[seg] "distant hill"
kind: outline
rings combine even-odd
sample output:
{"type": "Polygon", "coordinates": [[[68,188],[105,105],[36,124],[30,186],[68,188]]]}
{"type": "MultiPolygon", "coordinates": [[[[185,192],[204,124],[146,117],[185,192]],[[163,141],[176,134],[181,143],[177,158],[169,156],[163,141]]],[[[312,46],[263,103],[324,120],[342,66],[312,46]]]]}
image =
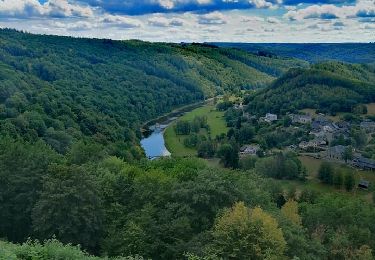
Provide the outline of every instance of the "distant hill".
{"type": "Polygon", "coordinates": [[[214,43],[215,45],[223,47],[232,47],[242,49],[252,53],[260,54],[266,56],[276,56],[292,57],[304,60],[309,62],[314,63],[332,60],[354,63],[375,63],[375,43],[303,43],[299,44],[295,43],[214,43]]]}
{"type": "Polygon", "coordinates": [[[139,137],[138,129],[141,123],[183,105],[202,100],[206,97],[219,94],[226,90],[234,91],[244,88],[253,88],[265,86],[278,76],[285,72],[288,68],[306,66],[305,62],[289,58],[272,58],[251,54],[245,51],[222,48],[214,48],[208,45],[194,44],[190,45],[159,43],[151,43],[139,41],[117,41],[101,39],[83,39],[66,37],[35,35],[5,29],[0,31],[0,135],[20,136],[28,141],[43,140],[61,153],[66,153],[74,142],[81,140],[102,144],[113,154],[128,158],[133,155],[123,154],[125,150],[133,149],[139,137]]]}
{"type": "Polygon", "coordinates": [[[327,63],[316,64],[308,68],[291,69],[286,74],[279,78],[270,86],[264,89],[257,91],[252,95],[248,96],[246,100],[249,105],[249,111],[261,114],[271,112],[283,114],[306,108],[313,108],[325,113],[350,112],[359,104],[373,102],[375,101],[375,66],[354,64],[348,64],[337,62],[325,62],[327,63]]]}

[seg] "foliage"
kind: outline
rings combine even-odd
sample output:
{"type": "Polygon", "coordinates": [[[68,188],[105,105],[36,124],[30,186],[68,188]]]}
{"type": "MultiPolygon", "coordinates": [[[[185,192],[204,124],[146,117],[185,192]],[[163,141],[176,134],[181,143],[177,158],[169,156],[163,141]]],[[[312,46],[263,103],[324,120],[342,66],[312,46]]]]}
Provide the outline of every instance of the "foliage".
{"type": "Polygon", "coordinates": [[[213,253],[225,259],[280,259],[284,253],[286,247],[286,243],[281,230],[278,226],[276,219],[258,207],[251,210],[245,206],[243,202],[238,202],[230,209],[225,211],[217,220],[212,234],[214,239],[210,248],[213,253]]]}
{"type": "Polygon", "coordinates": [[[269,87],[248,96],[245,99],[248,104],[248,111],[253,113],[264,114],[270,112],[278,114],[285,114],[288,112],[296,112],[301,109],[308,108],[318,109],[319,112],[335,114],[338,112],[351,112],[358,104],[373,102],[375,99],[375,87],[374,83],[375,77],[375,72],[374,68],[369,66],[356,64],[347,64],[335,62],[328,62],[314,65],[306,69],[292,69],[278,79],[269,87]]]}
{"type": "Polygon", "coordinates": [[[372,63],[375,59],[374,43],[302,43],[304,44],[296,43],[214,43],[218,46],[239,48],[259,55],[259,56],[272,57],[282,56],[283,57],[292,57],[304,60],[313,63],[334,60],[353,63],[372,63]]]}
{"type": "Polygon", "coordinates": [[[220,158],[221,158],[221,163],[225,166],[223,167],[233,168],[237,168],[238,166],[239,158],[237,149],[232,145],[230,144],[224,144],[220,146],[217,153],[220,158]]]}
{"type": "Polygon", "coordinates": [[[33,224],[33,229],[36,235],[43,239],[50,238],[54,236],[62,242],[82,245],[85,248],[93,250],[97,247],[102,226],[103,216],[101,201],[98,189],[95,182],[85,169],[75,166],[65,166],[51,165],[48,176],[44,178],[39,200],[35,204],[32,214],[33,224]]]}
{"type": "Polygon", "coordinates": [[[21,245],[16,245],[4,242],[0,242],[0,259],[7,259],[11,260],[22,259],[49,259],[53,260],[66,259],[74,259],[81,260],[100,259],[98,258],[89,256],[89,255],[82,251],[78,246],[64,245],[60,242],[54,239],[47,240],[42,244],[37,241],[33,241],[29,240],[21,245]]]}
{"type": "Polygon", "coordinates": [[[301,217],[299,216],[298,211],[298,204],[297,202],[292,200],[288,200],[282,207],[280,212],[292,222],[297,225],[301,225],[302,223],[301,217]]]}
{"type": "Polygon", "coordinates": [[[291,153],[278,153],[276,156],[272,157],[265,158],[256,162],[255,166],[256,172],[264,176],[270,177],[278,179],[300,179],[304,181],[306,168],[305,170],[301,162],[295,154],[291,153]]]}
{"type": "MultiPolygon", "coordinates": [[[[104,152],[121,157],[129,161],[140,158],[143,153],[138,153],[134,147],[138,145],[140,134],[138,130],[142,123],[180,106],[193,103],[224,92],[264,86],[275,77],[257,69],[271,64],[273,59],[261,57],[237,50],[214,48],[203,45],[190,45],[185,47],[178,44],[152,43],[137,41],[116,41],[101,39],[83,39],[67,37],[36,35],[19,32],[3,28],[0,32],[0,135],[18,136],[28,141],[43,140],[59,153],[66,154],[76,142],[81,141],[103,145],[104,152]]],[[[284,67],[295,62],[289,59],[284,59],[275,67],[284,67]]]]}

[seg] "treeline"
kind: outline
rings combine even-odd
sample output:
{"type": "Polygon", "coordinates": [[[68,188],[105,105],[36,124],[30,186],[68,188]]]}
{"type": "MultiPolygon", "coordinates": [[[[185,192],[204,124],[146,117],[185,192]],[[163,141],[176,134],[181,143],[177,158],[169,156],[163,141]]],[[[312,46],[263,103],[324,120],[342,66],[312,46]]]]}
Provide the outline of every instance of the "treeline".
{"type": "MultiPolygon", "coordinates": [[[[18,245],[0,241],[0,256],[9,259],[92,259],[74,246],[81,245],[82,249],[99,257],[125,257],[124,259],[177,259],[297,259],[371,259],[375,238],[375,227],[372,222],[375,216],[375,207],[368,202],[345,194],[325,195],[308,190],[284,192],[278,183],[259,175],[253,170],[243,172],[208,167],[198,159],[168,159],[156,161],[145,160],[129,164],[116,157],[98,156],[99,152],[90,145],[82,144],[81,152],[62,156],[41,142],[32,144],[6,138],[0,140],[0,237],[18,245]],[[64,246],[55,240],[72,245],[64,246]]],[[[294,157],[279,155],[272,164],[284,165],[277,174],[291,174],[287,167],[296,169],[296,174],[303,170],[294,157]]],[[[262,167],[264,175],[273,177],[273,166],[269,169],[262,167]]]]}
{"type": "Polygon", "coordinates": [[[236,48],[260,55],[275,57],[273,56],[291,57],[307,61],[313,63],[317,63],[327,61],[337,61],[353,63],[374,63],[375,57],[375,43],[215,43],[215,45],[223,47],[231,47],[236,48]]]}
{"type": "Polygon", "coordinates": [[[359,105],[363,103],[375,102],[375,67],[369,65],[347,64],[335,62],[312,65],[309,69],[292,69],[284,75],[276,80],[270,87],[247,96],[244,101],[249,104],[248,111],[252,113],[264,114],[270,112],[280,114],[284,114],[288,112],[295,112],[300,109],[309,108],[317,109],[318,112],[327,113],[334,115],[338,112],[354,112],[363,111],[359,105]]]}

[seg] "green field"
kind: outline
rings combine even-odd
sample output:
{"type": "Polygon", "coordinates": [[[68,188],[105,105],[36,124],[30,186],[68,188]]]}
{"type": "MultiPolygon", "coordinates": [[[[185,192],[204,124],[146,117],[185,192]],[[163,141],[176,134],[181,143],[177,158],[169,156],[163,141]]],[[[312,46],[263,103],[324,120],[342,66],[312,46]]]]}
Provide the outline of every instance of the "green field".
{"type": "MultiPolygon", "coordinates": [[[[211,135],[212,138],[215,138],[215,136],[224,133],[226,134],[228,130],[224,117],[224,112],[218,111],[216,110],[214,105],[205,105],[205,106],[195,109],[187,113],[177,120],[185,120],[192,121],[195,116],[207,116],[207,122],[210,127],[211,135]]],[[[196,150],[185,147],[183,143],[186,136],[180,135],[176,135],[174,128],[175,122],[166,128],[164,135],[166,147],[170,151],[173,156],[179,156],[177,157],[186,156],[196,156],[196,150]]],[[[200,134],[204,134],[207,135],[207,132],[202,128],[200,134]]]]}
{"type": "Polygon", "coordinates": [[[330,192],[331,193],[343,193],[350,194],[354,196],[358,196],[366,199],[372,201],[373,186],[375,183],[375,172],[368,171],[364,171],[357,169],[350,168],[346,166],[341,164],[335,163],[335,166],[340,167],[351,170],[355,175],[356,183],[357,185],[360,179],[364,179],[370,181],[370,187],[369,191],[364,190],[356,188],[350,192],[345,191],[344,188],[340,189],[335,188],[333,185],[329,185],[321,183],[317,177],[318,173],[322,160],[316,159],[311,157],[303,156],[298,156],[304,166],[307,168],[308,173],[308,177],[306,182],[297,181],[283,180],[278,181],[286,191],[287,190],[295,189],[298,193],[304,189],[309,189],[324,193],[330,192]]]}

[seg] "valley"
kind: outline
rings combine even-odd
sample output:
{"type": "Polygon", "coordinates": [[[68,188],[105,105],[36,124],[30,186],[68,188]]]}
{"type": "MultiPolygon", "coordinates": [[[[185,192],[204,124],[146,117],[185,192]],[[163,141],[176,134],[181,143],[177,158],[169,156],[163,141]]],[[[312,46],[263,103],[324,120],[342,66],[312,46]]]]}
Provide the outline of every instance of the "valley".
{"type": "Polygon", "coordinates": [[[375,73],[371,44],[338,44],[339,51],[319,44],[253,45],[149,42],[137,40],[121,41],[32,34],[9,29],[0,29],[0,259],[122,259],[127,260],[160,259],[210,260],[229,259],[373,259],[375,247],[375,103],[375,73]]]}

